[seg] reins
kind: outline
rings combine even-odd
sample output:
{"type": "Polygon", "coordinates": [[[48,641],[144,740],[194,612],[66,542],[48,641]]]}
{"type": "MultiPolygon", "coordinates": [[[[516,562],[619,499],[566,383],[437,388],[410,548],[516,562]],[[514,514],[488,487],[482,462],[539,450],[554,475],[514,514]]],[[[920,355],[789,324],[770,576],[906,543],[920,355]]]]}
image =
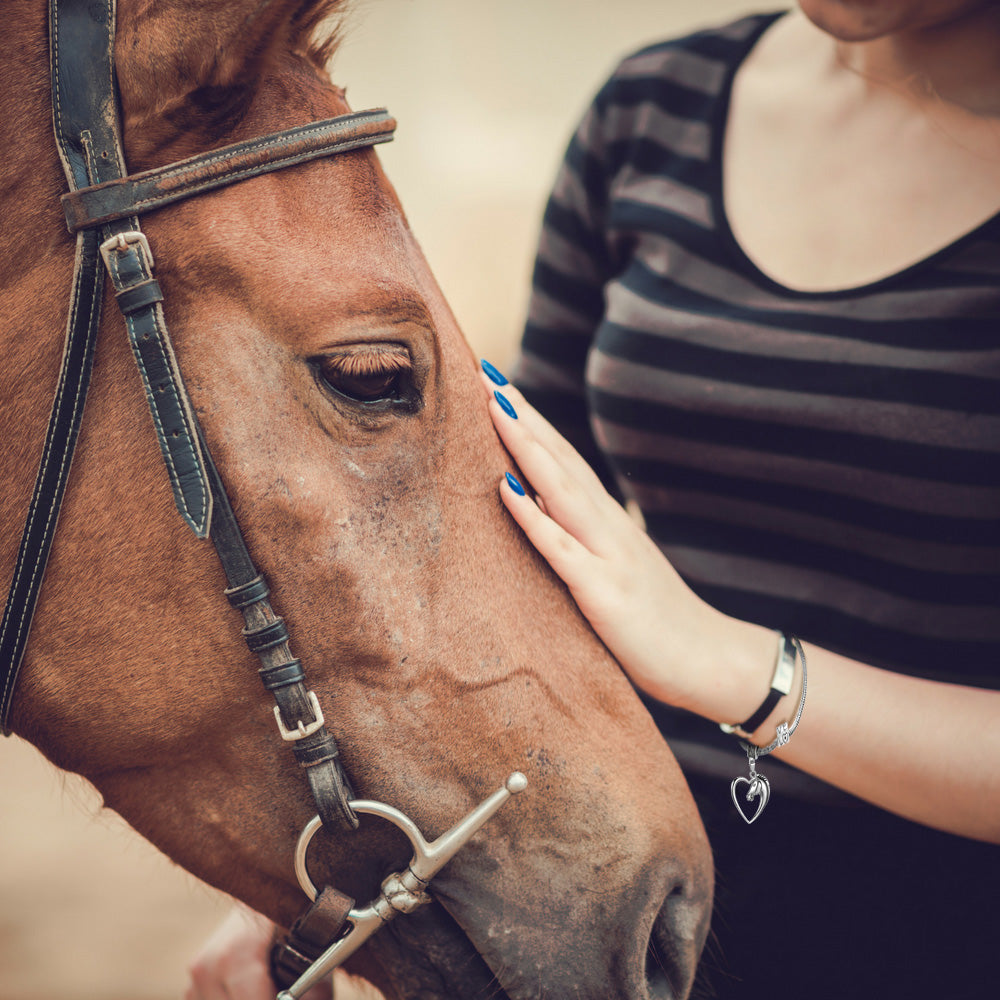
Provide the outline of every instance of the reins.
{"type": "Polygon", "coordinates": [[[168,332],[151,247],[138,222],[143,213],[234,183],[314,159],[391,141],[396,123],[383,108],[353,113],[238,143],[132,176],[126,172],[118,115],[114,72],[115,0],[49,0],[50,56],[54,134],[70,190],[62,199],[69,231],[77,234],[76,257],[61,369],[42,454],[0,629],[0,728],[6,736],[12,700],[63,499],[86,400],[100,320],[105,269],[111,279],[143,385],[178,511],[197,537],[211,539],[227,579],[226,598],[243,614],[245,643],[259,657],[261,683],[274,696],[277,728],[307,775],[319,815],[300,840],[295,862],[301,885],[314,902],[272,957],[276,977],[291,988],[282,996],[297,997],[346,958],[387,921],[428,901],[425,889],[430,878],[526,780],[517,774],[430,845],[405,815],[381,802],[356,801],[317,697],[307,688],[302,662],[292,655],[286,623],[271,609],[268,586],[254,564],[184,386],[168,332]],[[354,909],[353,901],[329,887],[318,893],[307,875],[305,852],[318,824],[336,833],[358,827],[357,811],[373,813],[396,824],[410,839],[415,852],[408,868],[387,878],[380,893],[366,908],[354,909]]]}

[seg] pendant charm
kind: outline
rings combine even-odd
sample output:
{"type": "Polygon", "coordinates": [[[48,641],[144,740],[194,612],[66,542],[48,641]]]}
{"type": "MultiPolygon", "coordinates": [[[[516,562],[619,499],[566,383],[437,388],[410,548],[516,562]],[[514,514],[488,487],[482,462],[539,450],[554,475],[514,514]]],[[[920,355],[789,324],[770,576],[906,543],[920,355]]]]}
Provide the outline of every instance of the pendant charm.
{"type": "Polygon", "coordinates": [[[753,823],[762,813],[768,802],[770,794],[769,780],[763,775],[755,771],[757,752],[757,748],[747,745],[747,749],[749,768],[749,778],[740,776],[734,779],[731,785],[731,795],[733,802],[741,816],[748,825],[753,823]],[[738,793],[742,793],[741,785],[748,786],[743,798],[748,804],[757,799],[756,809],[751,816],[749,806],[746,810],[740,801],[738,793]]]}

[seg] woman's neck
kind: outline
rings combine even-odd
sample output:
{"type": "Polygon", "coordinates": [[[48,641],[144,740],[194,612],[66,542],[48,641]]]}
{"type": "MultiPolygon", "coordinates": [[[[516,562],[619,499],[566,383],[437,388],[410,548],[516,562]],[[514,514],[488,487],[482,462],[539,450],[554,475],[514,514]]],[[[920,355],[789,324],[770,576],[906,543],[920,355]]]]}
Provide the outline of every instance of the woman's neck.
{"type": "Polygon", "coordinates": [[[920,103],[945,104],[982,117],[1000,117],[1000,4],[990,4],[946,22],[913,25],[869,40],[858,41],[830,38],[838,64],[877,86],[905,91],[910,98],[920,103]]]}

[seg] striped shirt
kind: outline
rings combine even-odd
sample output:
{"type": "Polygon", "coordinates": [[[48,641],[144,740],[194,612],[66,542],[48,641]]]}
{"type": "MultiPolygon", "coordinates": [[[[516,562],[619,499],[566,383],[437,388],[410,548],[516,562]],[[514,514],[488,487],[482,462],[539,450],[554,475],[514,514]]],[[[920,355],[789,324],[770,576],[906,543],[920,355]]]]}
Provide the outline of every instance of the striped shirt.
{"type": "Polygon", "coordinates": [[[596,98],[572,140],[544,217],[529,315],[515,378],[530,400],[569,437],[617,493],[638,503],[650,533],[695,592],[728,614],[793,633],[828,649],[896,671],[988,687],[1000,687],[1000,226],[999,215],[931,257],[886,279],[848,290],[817,293],[790,290],[763,275],[743,253],[729,229],[722,200],[721,149],[733,74],[775,16],[767,14],[648,48],[625,60],[596,98]]]}

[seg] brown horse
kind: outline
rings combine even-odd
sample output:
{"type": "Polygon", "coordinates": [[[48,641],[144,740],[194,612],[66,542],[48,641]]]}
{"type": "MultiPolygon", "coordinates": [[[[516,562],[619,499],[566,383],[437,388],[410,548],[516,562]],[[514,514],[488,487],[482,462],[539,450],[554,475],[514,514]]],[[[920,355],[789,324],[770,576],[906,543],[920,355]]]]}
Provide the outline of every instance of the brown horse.
{"type": "MultiPolygon", "coordinates": [[[[434,881],[435,905],[396,921],[368,944],[362,968],[390,997],[631,998],[686,995],[706,931],[712,891],[711,862],[703,829],[674,760],[621,672],[499,507],[495,485],[508,463],[481,404],[474,363],[372,151],[358,150],[236,184],[145,216],[181,370],[251,549],[288,621],[358,793],[403,808],[431,838],[519,768],[530,788],[497,815],[434,881]]],[[[91,395],[14,705],[12,727],[60,767],[85,775],[127,822],[191,872],[287,925],[304,905],[291,867],[294,840],[315,809],[302,775],[282,746],[235,616],[218,594],[225,584],[211,548],[186,529],[174,507],[121,318],[107,293],[91,395]]],[[[120,2],[115,56],[129,172],[349,110],[323,70],[333,43],[313,35],[334,4],[290,0],[120,2]]],[[[0,68],[5,253],[0,265],[2,331],[0,571],[10,579],[59,364],[74,252],[58,203],[66,186],[52,137],[45,0],[10,0],[5,6],[6,53],[0,68]]],[[[393,829],[366,819],[357,833],[323,840],[309,865],[364,901],[407,853],[393,829]]]]}

